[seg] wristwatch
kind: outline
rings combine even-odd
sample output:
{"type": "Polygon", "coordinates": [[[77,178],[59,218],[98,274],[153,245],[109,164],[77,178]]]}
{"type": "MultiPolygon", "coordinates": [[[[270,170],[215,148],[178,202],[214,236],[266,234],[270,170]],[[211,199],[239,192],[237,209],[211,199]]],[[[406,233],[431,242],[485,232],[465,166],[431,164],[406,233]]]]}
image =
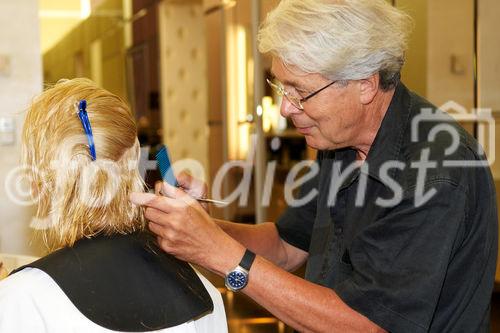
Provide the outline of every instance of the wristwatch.
{"type": "Polygon", "coordinates": [[[238,291],[244,288],[248,283],[248,279],[249,271],[254,260],[256,256],[256,254],[247,249],[245,253],[238,266],[229,272],[225,277],[225,284],[228,289],[234,292],[238,291]]]}

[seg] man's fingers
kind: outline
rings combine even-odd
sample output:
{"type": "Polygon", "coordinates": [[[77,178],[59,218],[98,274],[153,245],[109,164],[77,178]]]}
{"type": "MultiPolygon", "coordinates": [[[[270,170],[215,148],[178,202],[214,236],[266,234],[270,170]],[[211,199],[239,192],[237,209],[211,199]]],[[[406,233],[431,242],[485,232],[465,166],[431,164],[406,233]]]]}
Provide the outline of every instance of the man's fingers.
{"type": "Polygon", "coordinates": [[[191,183],[192,183],[194,179],[191,175],[184,171],[183,171],[179,173],[176,178],[179,185],[184,188],[188,189],[191,187],[191,183]]]}
{"type": "Polygon", "coordinates": [[[198,198],[206,196],[207,188],[205,182],[199,179],[195,178],[188,173],[182,171],[177,177],[178,184],[188,193],[192,196],[198,198]]]}
{"type": "Polygon", "coordinates": [[[177,199],[181,199],[186,203],[190,204],[194,204],[196,201],[195,199],[181,189],[177,187],[172,186],[167,183],[164,182],[162,185],[162,194],[171,198],[177,199]]]}
{"type": "Polygon", "coordinates": [[[165,228],[161,225],[154,222],[150,222],[149,224],[148,222],[148,228],[155,234],[159,237],[164,238],[165,238],[165,228]]]}
{"type": "Polygon", "coordinates": [[[144,215],[145,216],[147,220],[154,222],[160,225],[163,225],[167,223],[166,217],[170,214],[164,212],[164,211],[151,207],[147,207],[145,210],[144,215]]]}
{"type": "Polygon", "coordinates": [[[161,237],[162,235],[162,226],[157,224],[153,222],[149,222],[148,224],[148,228],[155,234],[161,237]]]}
{"type": "Polygon", "coordinates": [[[163,182],[161,188],[163,196],[164,195],[172,198],[176,198],[179,197],[182,193],[186,194],[183,191],[176,187],[171,185],[166,182],[163,182]]]}
{"type": "Polygon", "coordinates": [[[155,194],[158,195],[162,195],[162,191],[163,183],[162,181],[157,181],[156,183],[155,181],[154,191],[155,189],[155,194]]]}
{"type": "Polygon", "coordinates": [[[155,208],[164,212],[168,213],[172,211],[174,207],[179,207],[179,202],[173,199],[167,197],[159,196],[149,193],[139,193],[135,192],[130,194],[129,200],[136,205],[155,208]]]}
{"type": "Polygon", "coordinates": [[[168,187],[172,187],[171,185],[166,182],[162,181],[157,181],[155,184],[155,193],[156,195],[165,196],[174,197],[175,192],[168,187]],[[171,195],[168,194],[171,193],[171,195]]]}
{"type": "Polygon", "coordinates": [[[129,199],[133,204],[141,206],[146,205],[150,202],[154,200],[157,196],[153,194],[149,193],[142,193],[134,192],[130,194],[129,199]]]}
{"type": "Polygon", "coordinates": [[[187,190],[198,190],[202,189],[205,185],[204,181],[201,180],[194,177],[190,174],[184,171],[183,171],[177,175],[177,181],[180,186],[181,187],[187,190]]]}

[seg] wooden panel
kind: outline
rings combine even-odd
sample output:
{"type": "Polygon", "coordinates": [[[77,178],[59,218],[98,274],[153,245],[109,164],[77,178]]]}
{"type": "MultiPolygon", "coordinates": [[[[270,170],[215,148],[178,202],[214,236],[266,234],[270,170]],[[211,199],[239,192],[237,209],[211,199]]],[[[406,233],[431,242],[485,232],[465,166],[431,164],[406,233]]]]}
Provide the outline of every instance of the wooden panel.
{"type": "Polygon", "coordinates": [[[430,101],[439,106],[451,100],[455,101],[469,110],[474,107],[474,63],[473,56],[474,50],[473,46],[474,34],[473,1],[467,0],[442,0],[428,2],[428,89],[427,97],[430,101]]]}
{"type": "MultiPolygon", "coordinates": [[[[478,0],[479,19],[478,42],[478,71],[479,105],[483,108],[491,108],[494,112],[496,128],[500,128],[500,96],[499,92],[500,88],[500,44],[498,41],[498,14],[500,10],[500,2],[497,0],[478,0]]],[[[496,129],[495,147],[495,162],[492,166],[492,171],[496,180],[497,198],[497,204],[500,209],[500,132],[496,129]]],[[[500,284],[500,259],[497,264],[496,281],[500,284]]],[[[500,246],[497,255],[500,258],[500,246]]]]}
{"type": "MultiPolygon", "coordinates": [[[[497,264],[496,277],[495,279],[497,283],[500,283],[500,260],[497,260],[497,264]]],[[[496,179],[495,181],[495,185],[497,193],[500,193],[500,179],[496,179]]],[[[497,197],[497,207],[500,207],[500,197],[498,194],[497,197]]],[[[500,247],[499,245],[498,252],[498,258],[500,258],[500,247]]],[[[500,237],[500,228],[499,230],[499,239],[500,237]]]]}
{"type": "Polygon", "coordinates": [[[168,146],[171,154],[172,160],[176,161],[189,158],[198,161],[207,171],[208,161],[208,152],[207,99],[206,52],[204,22],[201,2],[162,2],[159,7],[158,17],[160,25],[161,97],[162,125],[164,134],[163,139],[168,146]]]}
{"type": "Polygon", "coordinates": [[[406,61],[402,71],[402,80],[409,88],[425,98],[427,95],[427,61],[428,27],[427,16],[428,8],[426,0],[396,0],[396,6],[409,14],[415,20],[415,27],[410,37],[409,48],[406,54],[406,61]]]}
{"type": "Polygon", "coordinates": [[[500,46],[498,34],[498,14],[500,11],[500,1],[496,0],[479,0],[479,34],[478,38],[479,54],[478,64],[479,76],[479,99],[481,107],[490,108],[496,111],[500,111],[500,46]]]}

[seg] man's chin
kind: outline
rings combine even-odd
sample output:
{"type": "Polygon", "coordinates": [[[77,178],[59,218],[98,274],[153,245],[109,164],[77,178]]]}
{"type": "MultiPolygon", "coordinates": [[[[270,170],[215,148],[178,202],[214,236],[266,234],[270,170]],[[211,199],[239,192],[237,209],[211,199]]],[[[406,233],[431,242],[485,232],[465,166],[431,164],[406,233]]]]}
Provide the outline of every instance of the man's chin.
{"type": "Polygon", "coordinates": [[[317,140],[315,140],[313,136],[309,135],[304,135],[304,137],[306,141],[306,143],[310,148],[319,150],[323,149],[320,147],[322,146],[318,144],[317,140]]]}
{"type": "Polygon", "coordinates": [[[323,140],[319,140],[315,139],[315,137],[311,135],[304,135],[304,137],[308,146],[309,147],[313,149],[320,150],[333,150],[338,148],[331,143],[323,140]]]}

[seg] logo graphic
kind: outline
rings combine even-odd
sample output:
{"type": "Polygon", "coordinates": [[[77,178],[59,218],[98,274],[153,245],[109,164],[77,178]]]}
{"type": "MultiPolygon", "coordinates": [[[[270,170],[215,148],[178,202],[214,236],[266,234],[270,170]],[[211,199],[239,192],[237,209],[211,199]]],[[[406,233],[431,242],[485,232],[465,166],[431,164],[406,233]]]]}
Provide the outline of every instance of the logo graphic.
{"type": "Polygon", "coordinates": [[[440,132],[446,132],[452,137],[452,142],[445,152],[446,156],[451,156],[458,148],[460,144],[460,134],[457,129],[452,123],[454,120],[458,122],[462,125],[471,124],[476,130],[476,134],[478,142],[476,149],[477,154],[485,157],[484,160],[445,160],[442,166],[449,167],[478,167],[491,166],[495,160],[495,120],[490,109],[484,108],[472,109],[472,112],[468,112],[466,108],[459,104],[453,101],[449,101],[437,109],[427,108],[423,108],[420,114],[413,118],[411,126],[411,138],[412,142],[427,141],[433,143],[440,132]],[[424,122],[433,122],[437,123],[427,134],[427,138],[423,139],[419,137],[419,125],[424,122]],[[486,148],[486,154],[483,148],[486,148]]]}

